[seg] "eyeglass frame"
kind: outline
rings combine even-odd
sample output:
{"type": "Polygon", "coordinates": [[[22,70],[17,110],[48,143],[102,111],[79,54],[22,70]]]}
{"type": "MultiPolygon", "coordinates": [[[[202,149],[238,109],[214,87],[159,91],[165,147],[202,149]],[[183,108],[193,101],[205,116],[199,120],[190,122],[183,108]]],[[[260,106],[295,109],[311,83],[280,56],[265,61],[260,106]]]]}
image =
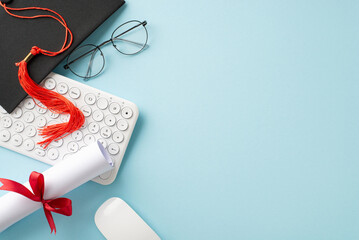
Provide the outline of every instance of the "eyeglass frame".
{"type": "MultiPolygon", "coordinates": [[[[98,45],[90,44],[86,44],[82,46],[76,48],[67,56],[66,65],[63,66],[64,69],[67,70],[69,69],[72,73],[79,77],[86,79],[89,79],[98,76],[103,70],[105,66],[106,62],[104,55],[101,49],[100,48],[105,45],[111,42],[113,46],[116,50],[122,54],[127,55],[134,55],[139,53],[147,47],[148,37],[148,32],[145,26],[147,25],[147,21],[131,20],[124,23],[119,26],[113,31],[110,39],[105,41],[98,45]],[[132,27],[116,36],[115,38],[117,38],[136,28],[142,25],[146,33],[146,38],[144,43],[141,49],[140,48],[137,52],[131,53],[125,53],[121,51],[116,47],[113,39],[114,39],[113,35],[118,29],[126,24],[130,23],[131,22],[138,22],[139,24],[135,26],[132,27]],[[97,49],[100,52],[103,57],[103,65],[100,71],[96,74],[92,76],[88,77],[81,76],[73,71],[69,66],[69,65],[86,56],[92,52],[93,52],[97,49]],[[83,54],[70,62],[71,63],[68,62],[69,58],[73,52],[80,48],[84,47],[85,46],[91,46],[95,47],[91,50],[83,54]]],[[[129,41],[135,44],[141,45],[143,44],[131,41],[129,41]]]]}

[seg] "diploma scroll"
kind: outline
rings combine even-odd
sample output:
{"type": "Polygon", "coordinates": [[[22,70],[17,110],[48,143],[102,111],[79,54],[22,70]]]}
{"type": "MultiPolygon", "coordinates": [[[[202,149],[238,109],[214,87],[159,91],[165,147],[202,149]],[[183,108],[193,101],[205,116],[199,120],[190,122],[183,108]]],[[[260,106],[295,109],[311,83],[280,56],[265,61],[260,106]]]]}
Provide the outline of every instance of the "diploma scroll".
{"type": "MultiPolygon", "coordinates": [[[[99,142],[97,142],[85,148],[84,148],[77,153],[55,165],[42,173],[45,180],[45,185],[44,200],[58,198],[94,178],[112,169],[113,167],[113,162],[107,152],[99,142]]],[[[16,222],[29,215],[42,207],[42,203],[40,202],[33,201],[19,194],[12,192],[10,192],[0,198],[0,233],[16,222]]],[[[28,181],[24,186],[31,190],[31,188],[28,181]]]]}

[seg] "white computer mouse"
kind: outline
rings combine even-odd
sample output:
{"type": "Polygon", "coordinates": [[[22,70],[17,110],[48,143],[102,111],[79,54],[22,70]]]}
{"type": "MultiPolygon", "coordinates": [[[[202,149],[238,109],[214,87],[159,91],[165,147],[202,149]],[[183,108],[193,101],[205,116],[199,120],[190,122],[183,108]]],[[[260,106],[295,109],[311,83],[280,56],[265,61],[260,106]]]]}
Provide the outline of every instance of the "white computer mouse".
{"type": "Polygon", "coordinates": [[[119,198],[115,197],[109,199],[100,206],[95,215],[95,222],[98,228],[105,237],[109,240],[160,240],[160,238],[143,220],[126,202],[119,198]]]}

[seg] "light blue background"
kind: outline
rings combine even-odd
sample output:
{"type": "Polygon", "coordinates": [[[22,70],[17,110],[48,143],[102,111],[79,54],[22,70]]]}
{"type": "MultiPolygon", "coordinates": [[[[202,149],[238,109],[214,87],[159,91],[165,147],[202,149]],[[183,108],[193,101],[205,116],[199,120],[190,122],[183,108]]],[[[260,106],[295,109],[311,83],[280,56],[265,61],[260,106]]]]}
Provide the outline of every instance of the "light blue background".
{"type": "MultiPolygon", "coordinates": [[[[140,110],[140,116],[117,179],[112,185],[104,186],[91,182],[66,195],[73,200],[74,211],[72,218],[54,214],[58,232],[56,236],[51,235],[43,212],[39,211],[16,224],[0,235],[0,239],[104,239],[96,227],[93,218],[98,207],[108,198],[118,196],[128,202],[163,239],[299,239],[340,239],[353,240],[359,238],[359,116],[358,112],[359,100],[359,2],[354,0],[282,1],[251,0],[247,1],[198,1],[132,0],[113,16],[92,35],[87,42],[98,43],[109,38],[113,29],[121,23],[131,19],[147,20],[150,37],[148,50],[132,58],[119,54],[109,46],[103,49],[107,62],[106,68],[102,75],[87,84],[135,102],[140,110]]],[[[0,149],[0,176],[24,182],[32,170],[41,171],[48,169],[46,165],[5,149],[0,149]]],[[[59,66],[55,71],[83,82],[59,66]]]]}

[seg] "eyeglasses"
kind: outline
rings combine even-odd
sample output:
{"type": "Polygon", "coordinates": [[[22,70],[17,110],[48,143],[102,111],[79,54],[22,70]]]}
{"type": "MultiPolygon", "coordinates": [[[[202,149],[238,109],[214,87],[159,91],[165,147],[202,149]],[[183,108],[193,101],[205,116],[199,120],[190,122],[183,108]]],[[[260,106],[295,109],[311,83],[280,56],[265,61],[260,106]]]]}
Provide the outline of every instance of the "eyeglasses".
{"type": "Polygon", "coordinates": [[[110,39],[104,42],[99,45],[89,44],[84,45],[72,51],[67,58],[67,62],[64,68],[70,70],[74,74],[87,80],[98,75],[103,71],[105,64],[105,58],[103,53],[100,48],[110,42],[116,50],[125,55],[133,55],[139,53],[147,47],[148,33],[146,28],[147,22],[145,21],[132,20],[122,24],[113,31],[110,39]]]}

